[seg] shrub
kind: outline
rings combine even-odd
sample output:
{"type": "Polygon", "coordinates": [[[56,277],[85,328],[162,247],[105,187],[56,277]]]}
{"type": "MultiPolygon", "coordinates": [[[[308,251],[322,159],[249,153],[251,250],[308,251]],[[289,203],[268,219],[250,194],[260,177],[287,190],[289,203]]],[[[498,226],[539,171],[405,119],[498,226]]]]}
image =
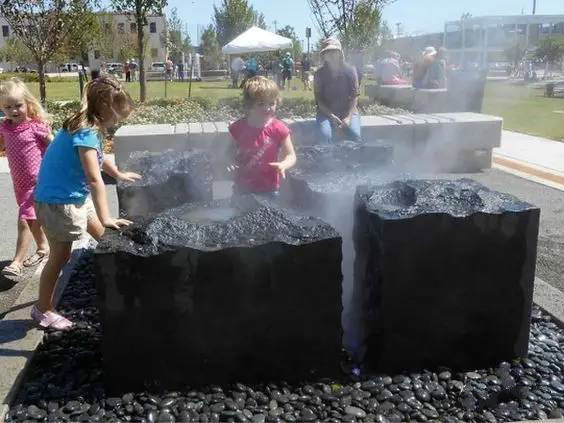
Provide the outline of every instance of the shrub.
{"type": "MultiPolygon", "coordinates": [[[[7,80],[11,78],[16,77],[23,81],[24,82],[28,83],[29,82],[38,82],[39,78],[37,73],[32,73],[26,72],[28,73],[18,72],[8,72],[4,73],[0,73],[0,81],[2,81],[7,80]]],[[[46,81],[50,82],[50,77],[49,79],[46,75],[46,81]]]]}

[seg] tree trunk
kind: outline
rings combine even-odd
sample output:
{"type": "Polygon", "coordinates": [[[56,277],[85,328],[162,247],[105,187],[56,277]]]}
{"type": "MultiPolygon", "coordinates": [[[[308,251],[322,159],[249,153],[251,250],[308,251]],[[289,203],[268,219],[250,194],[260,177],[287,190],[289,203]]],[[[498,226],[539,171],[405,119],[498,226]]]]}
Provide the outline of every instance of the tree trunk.
{"type": "Polygon", "coordinates": [[[145,63],[144,27],[144,22],[140,10],[137,10],[137,46],[138,50],[139,70],[140,97],[140,102],[145,102],[146,98],[146,79],[144,61],[145,63]]]}
{"type": "Polygon", "coordinates": [[[37,60],[38,72],[39,83],[40,95],[40,100],[43,107],[47,106],[46,105],[46,91],[45,70],[45,65],[43,61],[39,60],[38,62],[37,60]]]}

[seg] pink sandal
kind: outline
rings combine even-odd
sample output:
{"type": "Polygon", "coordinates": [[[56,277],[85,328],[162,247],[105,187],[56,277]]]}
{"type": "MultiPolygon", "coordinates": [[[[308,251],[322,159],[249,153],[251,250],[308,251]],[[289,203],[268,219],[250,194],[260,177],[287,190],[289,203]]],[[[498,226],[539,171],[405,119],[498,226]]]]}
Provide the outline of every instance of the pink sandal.
{"type": "Polygon", "coordinates": [[[47,311],[43,313],[34,305],[31,311],[31,317],[40,327],[45,329],[50,328],[63,331],[73,328],[73,323],[67,319],[63,316],[55,312],[51,311],[47,311]]]}

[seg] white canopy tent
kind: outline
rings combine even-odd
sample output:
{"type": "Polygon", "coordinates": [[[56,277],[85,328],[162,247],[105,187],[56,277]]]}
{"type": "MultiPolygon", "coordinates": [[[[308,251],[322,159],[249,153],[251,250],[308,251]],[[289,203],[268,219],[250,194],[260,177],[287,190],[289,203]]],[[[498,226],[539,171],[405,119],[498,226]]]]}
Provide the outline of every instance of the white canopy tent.
{"type": "Polygon", "coordinates": [[[254,26],[249,29],[224,46],[222,50],[223,53],[228,55],[243,54],[257,52],[264,52],[273,51],[290,48],[292,47],[292,40],[288,38],[275,34],[254,26]]]}

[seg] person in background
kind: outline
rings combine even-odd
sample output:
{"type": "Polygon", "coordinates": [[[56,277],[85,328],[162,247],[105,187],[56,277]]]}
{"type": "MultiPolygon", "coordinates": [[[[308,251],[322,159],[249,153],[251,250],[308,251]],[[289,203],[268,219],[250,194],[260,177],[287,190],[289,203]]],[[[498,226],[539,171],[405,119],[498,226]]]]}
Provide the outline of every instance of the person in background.
{"type": "Polygon", "coordinates": [[[137,72],[138,68],[137,63],[133,60],[135,59],[131,59],[129,65],[130,70],[131,74],[131,79],[132,81],[136,81],[138,79],[137,76],[137,72]]]}
{"type": "Polygon", "coordinates": [[[322,140],[329,142],[337,140],[346,140],[361,141],[361,133],[360,118],[357,108],[357,104],[359,93],[359,87],[356,69],[344,61],[341,44],[336,38],[326,38],[322,43],[321,56],[324,65],[316,71],[314,77],[314,93],[317,105],[317,123],[322,140]]]}
{"type": "Polygon", "coordinates": [[[101,169],[116,179],[122,181],[133,181],[139,179],[140,175],[130,172],[122,172],[110,161],[103,159],[102,141],[110,129],[126,118],[133,109],[134,103],[114,77],[100,77],[87,84],[80,110],[66,120],[49,147],[41,164],[37,185],[35,189],[35,208],[38,219],[44,229],[50,248],[50,254],[40,277],[38,302],[32,307],[31,318],[42,328],[65,330],[72,328],[72,322],[54,310],[53,295],[60,272],[69,259],[73,241],[78,240],[87,231],[94,239],[99,240],[107,228],[119,229],[130,224],[128,220],[112,218],[109,210],[106,191],[101,173],[101,169]]]}
{"type": "Polygon", "coordinates": [[[430,89],[443,89],[447,88],[447,73],[446,52],[446,48],[440,48],[434,58],[428,69],[428,75],[425,80],[423,84],[425,88],[430,89]]]}
{"type": "Polygon", "coordinates": [[[246,64],[246,78],[248,79],[252,78],[257,75],[258,69],[258,63],[255,57],[251,56],[248,60],[246,64]]]}
{"type": "Polygon", "coordinates": [[[270,198],[278,197],[281,179],[285,178],[286,171],[296,163],[296,157],[291,139],[290,129],[281,121],[275,118],[276,108],[280,101],[279,89],[274,81],[262,76],[257,76],[248,80],[243,89],[243,98],[246,116],[230,125],[229,131],[232,138],[231,153],[232,163],[227,170],[234,173],[234,186],[233,191],[235,195],[254,193],[270,198]]]}
{"type": "Polygon", "coordinates": [[[125,79],[126,82],[131,82],[131,72],[130,63],[128,59],[124,65],[125,79]]]}
{"type": "Polygon", "coordinates": [[[180,81],[184,81],[184,64],[181,62],[177,64],[177,68],[178,78],[180,81]]]}
{"type": "Polygon", "coordinates": [[[429,70],[434,60],[437,53],[436,48],[430,46],[425,49],[420,57],[415,61],[413,73],[413,87],[421,89],[425,88],[428,84],[429,70]]]}
{"type": "Polygon", "coordinates": [[[243,59],[241,57],[237,56],[235,57],[234,57],[231,63],[231,72],[232,84],[232,88],[238,88],[239,86],[239,78],[245,67],[245,63],[243,59]]]}
{"type": "Polygon", "coordinates": [[[408,84],[408,82],[402,78],[402,74],[400,62],[400,55],[397,53],[392,51],[388,51],[383,59],[378,62],[378,73],[377,77],[380,84],[385,85],[399,85],[408,84]]]}
{"type": "Polygon", "coordinates": [[[170,58],[167,58],[167,59],[165,63],[165,70],[166,74],[165,76],[167,80],[172,81],[173,77],[174,64],[170,58]]]}
{"type": "Polygon", "coordinates": [[[302,81],[304,86],[304,90],[312,91],[313,87],[313,73],[311,70],[310,60],[305,52],[302,57],[302,81]]]}
{"type": "Polygon", "coordinates": [[[0,84],[0,106],[6,118],[0,123],[0,148],[5,148],[17,204],[19,208],[18,221],[18,232],[15,256],[11,263],[0,271],[3,275],[19,277],[22,273],[23,267],[35,266],[48,258],[49,254],[49,246],[44,233],[37,219],[33,201],[33,192],[35,188],[41,162],[49,143],[53,138],[48,123],[48,116],[38,101],[30,92],[24,83],[15,77],[0,84]],[[34,239],[37,247],[36,251],[32,256],[25,258],[32,240],[34,239]]]}
{"type": "Polygon", "coordinates": [[[282,75],[281,88],[284,89],[286,88],[286,81],[288,81],[288,90],[290,87],[290,82],[292,78],[292,74],[294,69],[294,62],[290,52],[286,52],[281,64],[282,64],[282,75]]]}

